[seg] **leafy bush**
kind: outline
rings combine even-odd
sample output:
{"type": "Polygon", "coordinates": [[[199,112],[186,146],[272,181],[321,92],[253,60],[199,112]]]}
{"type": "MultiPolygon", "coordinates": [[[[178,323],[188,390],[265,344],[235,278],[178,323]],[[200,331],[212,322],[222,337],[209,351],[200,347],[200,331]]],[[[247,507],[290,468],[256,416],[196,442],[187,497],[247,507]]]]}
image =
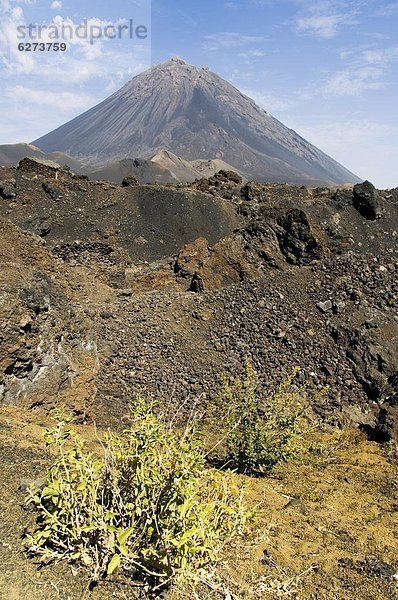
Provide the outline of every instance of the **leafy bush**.
{"type": "Polygon", "coordinates": [[[276,393],[262,402],[256,393],[257,383],[257,377],[251,361],[246,359],[245,380],[236,379],[231,385],[225,378],[222,392],[219,399],[218,409],[222,411],[223,417],[218,420],[223,423],[226,432],[225,439],[228,465],[242,473],[253,474],[266,472],[280,462],[285,461],[295,453],[295,439],[302,434],[301,426],[304,407],[297,395],[286,393],[299,369],[294,369],[293,373],[279,388],[276,393]]]}
{"type": "Polygon", "coordinates": [[[131,426],[120,435],[109,435],[103,442],[103,456],[99,457],[87,449],[83,441],[70,430],[62,416],[55,428],[46,432],[47,441],[57,452],[58,456],[46,475],[45,486],[41,491],[31,490],[27,502],[39,512],[35,531],[27,535],[25,542],[28,554],[41,557],[42,561],[65,560],[89,567],[92,581],[111,574],[119,567],[134,574],[138,573],[161,582],[186,579],[198,574],[216,559],[222,542],[241,532],[248,516],[242,508],[242,489],[232,483],[232,478],[205,467],[205,459],[197,439],[188,428],[183,434],[170,430],[155,414],[154,405],[138,398],[131,410],[131,426]]]}

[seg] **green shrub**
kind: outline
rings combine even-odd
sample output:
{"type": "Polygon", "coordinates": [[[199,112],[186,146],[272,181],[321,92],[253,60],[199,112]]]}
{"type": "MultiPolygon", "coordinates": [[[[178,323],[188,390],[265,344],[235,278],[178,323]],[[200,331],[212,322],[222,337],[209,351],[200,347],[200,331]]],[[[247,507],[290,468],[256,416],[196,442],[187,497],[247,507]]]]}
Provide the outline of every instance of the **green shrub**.
{"type": "Polygon", "coordinates": [[[281,461],[285,461],[295,453],[295,441],[302,433],[301,427],[303,414],[305,408],[296,394],[288,394],[288,388],[299,369],[294,369],[293,373],[280,387],[275,394],[265,400],[261,401],[256,391],[257,385],[257,377],[251,361],[246,359],[245,380],[236,379],[231,385],[225,378],[222,392],[219,398],[218,408],[223,416],[218,418],[225,428],[225,438],[228,466],[248,474],[259,474],[269,470],[281,461]]]}
{"type": "Polygon", "coordinates": [[[205,467],[205,458],[196,437],[187,429],[182,434],[171,430],[154,414],[154,406],[139,398],[131,409],[131,426],[120,435],[109,435],[103,442],[103,455],[99,457],[88,450],[82,440],[67,428],[65,421],[61,419],[53,430],[47,430],[46,435],[49,444],[56,449],[58,456],[46,475],[45,487],[40,491],[31,490],[27,502],[39,512],[36,529],[26,537],[25,544],[29,555],[40,556],[43,561],[66,560],[89,569],[92,582],[111,574],[119,567],[133,574],[140,574],[161,582],[173,580],[182,581],[198,575],[216,559],[222,542],[243,531],[247,516],[242,506],[242,489],[232,482],[232,478],[205,467]]]}

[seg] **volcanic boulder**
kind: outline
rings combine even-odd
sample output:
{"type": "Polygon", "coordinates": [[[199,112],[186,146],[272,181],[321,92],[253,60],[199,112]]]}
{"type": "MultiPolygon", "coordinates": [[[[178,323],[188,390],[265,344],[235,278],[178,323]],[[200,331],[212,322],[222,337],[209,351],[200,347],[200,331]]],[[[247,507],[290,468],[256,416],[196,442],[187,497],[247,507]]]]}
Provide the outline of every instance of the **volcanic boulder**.
{"type": "Polygon", "coordinates": [[[373,184],[366,180],[364,183],[355,185],[353,191],[353,204],[360,214],[369,220],[375,220],[380,218],[382,213],[380,196],[373,184]]]}
{"type": "Polygon", "coordinates": [[[315,260],[319,260],[323,255],[323,250],[321,242],[315,235],[313,231],[308,217],[304,211],[297,209],[292,209],[286,213],[284,217],[279,218],[277,222],[279,226],[278,236],[281,250],[288,262],[299,265],[308,264],[315,260]]]}
{"type": "Polygon", "coordinates": [[[4,199],[12,199],[16,197],[16,184],[15,179],[11,179],[11,180],[0,182],[0,197],[4,199]]]}

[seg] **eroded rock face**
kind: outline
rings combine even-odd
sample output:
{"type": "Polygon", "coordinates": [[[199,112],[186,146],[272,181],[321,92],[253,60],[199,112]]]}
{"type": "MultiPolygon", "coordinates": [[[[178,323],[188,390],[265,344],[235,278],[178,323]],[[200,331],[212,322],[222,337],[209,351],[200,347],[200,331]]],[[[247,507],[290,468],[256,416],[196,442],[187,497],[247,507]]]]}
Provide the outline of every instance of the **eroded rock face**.
{"type": "Polygon", "coordinates": [[[245,184],[241,189],[241,196],[244,201],[251,202],[255,201],[257,202],[266,200],[266,192],[263,186],[254,181],[250,181],[245,184]]]}
{"type": "Polygon", "coordinates": [[[0,197],[4,199],[12,199],[16,197],[16,183],[15,179],[11,179],[9,180],[0,182],[0,197]]]}
{"type": "MultiPolygon", "coordinates": [[[[161,257],[175,255],[183,245],[201,236],[205,237],[213,244],[232,232],[239,223],[239,218],[231,202],[192,190],[175,187],[141,186],[130,183],[128,187],[113,185],[105,181],[92,183],[61,169],[50,175],[40,161],[25,159],[30,171],[24,171],[19,168],[6,168],[2,173],[4,180],[15,179],[18,195],[14,202],[0,200],[0,215],[10,219],[20,228],[46,238],[49,248],[68,245],[105,243],[122,249],[128,253],[133,263],[158,261],[161,257]]],[[[234,184],[238,191],[240,186],[234,184]]]]}
{"type": "MultiPolygon", "coordinates": [[[[340,348],[344,348],[347,357],[352,363],[354,372],[357,380],[363,387],[369,399],[381,406],[386,403],[386,408],[398,392],[398,327],[395,320],[385,313],[377,312],[373,309],[370,313],[371,318],[363,319],[359,326],[355,328],[346,323],[332,331],[333,337],[340,348]]],[[[359,311],[359,315],[365,313],[369,310],[366,306],[359,311]]]]}
{"type": "Polygon", "coordinates": [[[204,238],[199,238],[191,243],[185,245],[180,251],[174,264],[174,271],[178,277],[187,278],[191,278],[194,274],[196,272],[203,268],[210,255],[210,250],[208,245],[208,241],[204,238]]]}
{"type": "Polygon", "coordinates": [[[223,197],[233,196],[233,192],[238,192],[243,181],[240,175],[233,171],[220,170],[211,177],[199,179],[192,186],[201,191],[217,195],[221,193],[223,197]]]}
{"type": "Polygon", "coordinates": [[[43,238],[49,235],[51,231],[52,227],[52,218],[45,214],[39,214],[33,216],[27,220],[23,224],[23,228],[32,233],[43,238]]]}
{"type": "Polygon", "coordinates": [[[43,182],[43,190],[48,194],[50,198],[54,200],[58,200],[62,199],[63,194],[61,189],[48,182],[43,182]]]}
{"type": "Polygon", "coordinates": [[[0,405],[20,405],[30,407],[41,407],[48,410],[54,406],[66,404],[82,419],[88,418],[96,391],[95,378],[98,368],[97,344],[95,327],[74,303],[72,290],[56,262],[36,238],[22,233],[9,222],[0,219],[0,321],[1,325],[0,344],[0,405]]]}
{"type": "Polygon", "coordinates": [[[381,441],[398,440],[398,395],[396,392],[394,399],[387,402],[381,407],[376,427],[376,434],[380,437],[381,441]]]}
{"type": "Polygon", "coordinates": [[[308,217],[304,211],[297,209],[292,209],[286,213],[285,217],[280,217],[277,221],[280,228],[277,233],[281,250],[288,262],[299,265],[308,264],[316,260],[321,259],[324,253],[320,240],[315,236],[308,217]]]}
{"type": "Polygon", "coordinates": [[[45,159],[40,158],[28,157],[24,157],[18,164],[18,169],[25,172],[30,173],[36,173],[44,176],[56,178],[58,172],[62,170],[62,167],[57,163],[53,161],[45,159]]]}

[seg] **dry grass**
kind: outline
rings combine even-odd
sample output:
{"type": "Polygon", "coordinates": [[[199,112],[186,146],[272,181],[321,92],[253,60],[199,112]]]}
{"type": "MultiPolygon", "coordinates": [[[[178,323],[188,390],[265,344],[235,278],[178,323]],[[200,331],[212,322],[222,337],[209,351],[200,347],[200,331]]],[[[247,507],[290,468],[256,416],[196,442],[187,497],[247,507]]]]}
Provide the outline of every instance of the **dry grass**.
{"type": "MultiPolygon", "coordinates": [[[[197,591],[176,589],[169,595],[170,599],[244,600],[286,598],[298,600],[390,600],[398,595],[397,583],[393,571],[380,568],[384,563],[398,570],[395,541],[398,537],[398,477],[396,462],[386,449],[368,440],[357,429],[342,432],[322,432],[312,435],[303,458],[280,466],[264,479],[239,478],[248,482],[247,499],[253,505],[261,505],[258,526],[251,539],[237,546],[229,545],[224,548],[223,557],[211,577],[200,586],[197,591]]],[[[19,413],[17,409],[3,409],[0,418],[0,444],[13,463],[0,474],[3,495],[2,506],[0,589],[6,591],[1,597],[29,600],[52,600],[56,598],[79,600],[85,597],[86,584],[83,579],[74,579],[67,570],[52,567],[39,572],[34,564],[23,557],[20,550],[20,533],[26,521],[26,514],[20,508],[24,495],[16,491],[21,477],[39,476],[42,466],[33,468],[29,452],[40,456],[42,444],[41,423],[37,424],[37,416],[19,413]],[[54,585],[60,591],[56,595],[54,585]]],[[[117,579],[101,585],[88,596],[93,599],[135,598],[129,582],[117,579]]],[[[77,428],[95,450],[97,436],[93,427],[77,428]]]]}

